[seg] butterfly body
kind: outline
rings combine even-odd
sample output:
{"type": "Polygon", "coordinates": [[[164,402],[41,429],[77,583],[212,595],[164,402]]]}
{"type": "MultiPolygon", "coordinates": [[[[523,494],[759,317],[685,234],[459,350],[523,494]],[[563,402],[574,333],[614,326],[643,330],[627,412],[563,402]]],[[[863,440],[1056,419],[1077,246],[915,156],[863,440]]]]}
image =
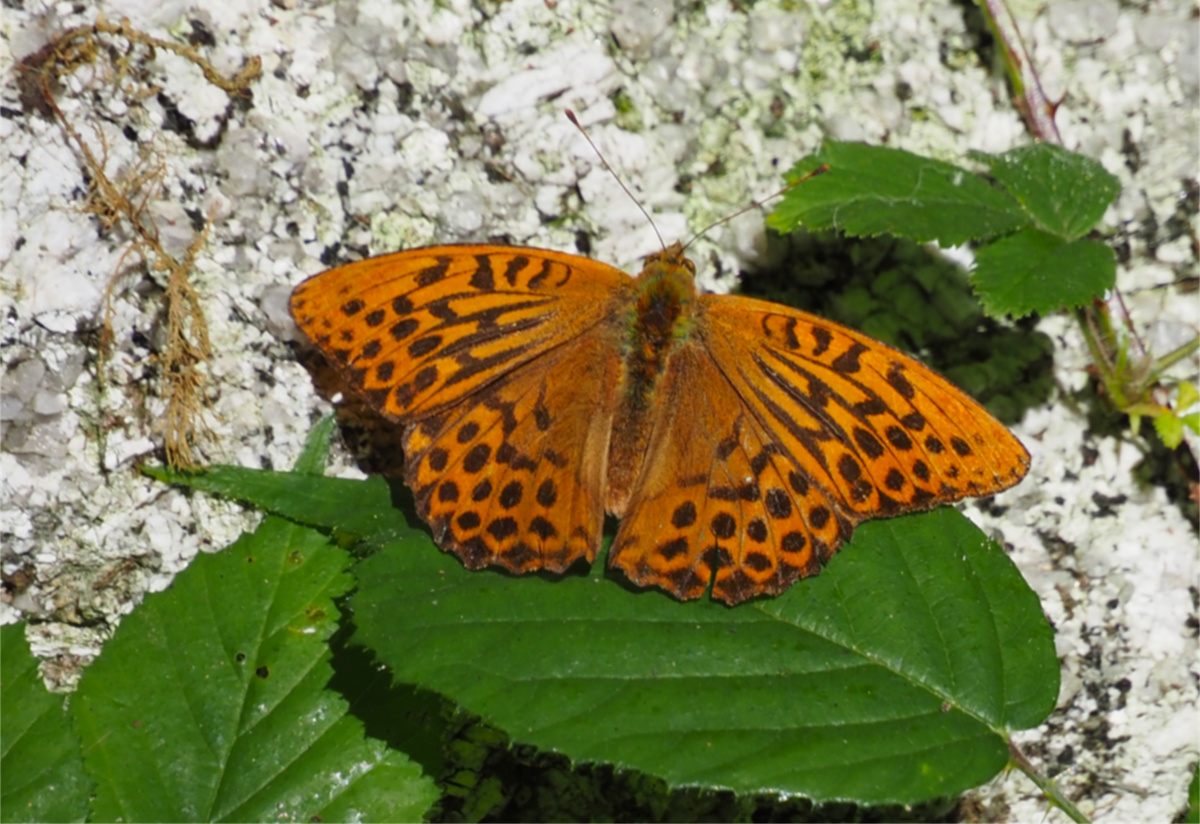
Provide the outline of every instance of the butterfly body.
{"type": "Polygon", "coordinates": [[[564,570],[580,559],[595,561],[605,510],[622,518],[608,561],[636,584],[661,587],[682,600],[701,596],[711,585],[713,596],[732,604],[760,594],[778,594],[799,578],[816,573],[860,521],[1005,489],[1026,474],[1029,456],[1012,434],[948,382],[896,350],[851,330],[789,308],[741,297],[697,293],[692,263],[675,243],[648,259],[638,278],[586,258],[535,249],[489,246],[437,246],[374,258],[322,273],[296,287],[291,308],[299,326],[337,367],[347,388],[404,428],[405,478],[439,546],[458,555],[469,568],[496,564],[515,572],[564,570]]]}
{"type": "Polygon", "coordinates": [[[605,506],[610,515],[623,516],[641,468],[662,390],[662,378],[669,372],[670,360],[680,346],[688,346],[694,323],[691,315],[697,298],[692,263],[682,256],[682,245],[677,243],[660,253],[649,257],[642,272],[634,282],[634,291],[626,315],[613,430],[622,435],[612,440],[609,454],[605,506]]]}

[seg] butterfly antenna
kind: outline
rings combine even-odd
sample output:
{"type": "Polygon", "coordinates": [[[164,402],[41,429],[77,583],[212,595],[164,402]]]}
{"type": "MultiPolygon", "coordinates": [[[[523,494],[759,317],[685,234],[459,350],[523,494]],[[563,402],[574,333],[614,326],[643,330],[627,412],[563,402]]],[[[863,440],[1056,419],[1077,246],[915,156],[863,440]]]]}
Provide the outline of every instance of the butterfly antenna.
{"type": "Polygon", "coordinates": [[[604,167],[614,178],[621,188],[629,197],[646,218],[657,237],[663,249],[667,249],[663,238],[650,214],[638,199],[625,184],[620,177],[610,165],[600,150],[580,123],[571,109],[566,109],[565,112],[567,117],[580,132],[599,158],[604,167]]]}
{"type": "Polygon", "coordinates": [[[828,164],[823,164],[813,171],[794,181],[779,190],[709,224],[695,234],[684,246],[685,250],[702,236],[714,228],[728,222],[749,211],[759,208],[767,202],[781,195],[812,178],[829,170],[828,164]]]}

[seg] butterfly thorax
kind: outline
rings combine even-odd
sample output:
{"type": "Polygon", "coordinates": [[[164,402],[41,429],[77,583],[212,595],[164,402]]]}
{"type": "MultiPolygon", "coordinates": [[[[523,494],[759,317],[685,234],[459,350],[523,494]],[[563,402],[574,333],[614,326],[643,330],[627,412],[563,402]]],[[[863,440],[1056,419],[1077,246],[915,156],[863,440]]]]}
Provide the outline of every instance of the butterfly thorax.
{"type": "Polygon", "coordinates": [[[693,321],[692,313],[696,296],[694,281],[695,265],[683,255],[682,244],[677,242],[662,252],[647,257],[642,271],[635,282],[635,298],[627,318],[616,410],[612,431],[621,433],[621,437],[613,439],[609,457],[607,509],[615,514],[622,514],[642,463],[651,433],[652,418],[649,412],[655,408],[657,393],[673,352],[689,337],[693,321]]]}

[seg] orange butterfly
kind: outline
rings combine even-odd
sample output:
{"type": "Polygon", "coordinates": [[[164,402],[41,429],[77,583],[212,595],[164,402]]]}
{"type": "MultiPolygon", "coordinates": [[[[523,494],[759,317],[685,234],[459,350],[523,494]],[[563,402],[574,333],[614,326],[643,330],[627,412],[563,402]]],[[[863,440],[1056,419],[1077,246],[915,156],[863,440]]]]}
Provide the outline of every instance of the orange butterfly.
{"type": "Polygon", "coordinates": [[[810,314],[746,297],[697,293],[693,265],[677,243],[648,257],[638,278],[591,259],[546,250],[488,245],[437,246],[376,257],[321,273],[295,288],[290,309],[301,330],[319,347],[362,401],[404,427],[405,478],[437,543],[472,568],[496,564],[514,572],[563,571],[581,558],[595,561],[606,511],[622,518],[608,561],[637,585],[659,587],[681,599],[697,599],[711,583],[713,597],[732,605],[759,594],[780,594],[800,577],[816,574],[861,520],[909,512],[1009,488],[1026,474],[1029,460],[1024,446],[983,408],[929,369],[885,344],[810,314]]]}

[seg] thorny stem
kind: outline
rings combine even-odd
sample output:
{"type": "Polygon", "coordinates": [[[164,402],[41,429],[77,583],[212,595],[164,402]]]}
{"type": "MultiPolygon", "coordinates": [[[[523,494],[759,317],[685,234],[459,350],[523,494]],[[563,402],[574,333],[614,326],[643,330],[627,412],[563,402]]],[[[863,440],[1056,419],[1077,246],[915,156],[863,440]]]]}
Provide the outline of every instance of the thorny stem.
{"type": "Polygon", "coordinates": [[[1035,783],[1051,803],[1059,807],[1072,821],[1087,824],[1091,820],[1077,808],[1060,790],[1053,780],[1042,776],[1038,771],[1028,760],[1016,745],[1011,740],[1007,742],[1011,764],[1021,771],[1035,783]]]}
{"type": "Polygon", "coordinates": [[[1024,116],[1031,133],[1043,140],[1051,140],[1061,145],[1062,141],[1054,118],[1058,104],[1049,101],[1041,85],[1040,78],[1035,69],[1020,31],[1005,0],[979,0],[989,28],[1000,45],[1003,59],[1016,96],[1016,106],[1024,116]],[[1019,56],[1013,42],[1021,49],[1019,56]]]}
{"type": "MultiPolygon", "coordinates": [[[[998,44],[1015,97],[1015,105],[1022,113],[1032,134],[1040,140],[1063,144],[1055,120],[1058,103],[1048,100],[1019,28],[1006,0],[977,0],[988,26],[998,44]]],[[[1114,334],[1105,338],[1097,337],[1095,319],[1098,314],[1104,314],[1104,326],[1111,330],[1111,325],[1107,321],[1107,308],[1101,302],[1092,306],[1076,309],[1075,315],[1109,394],[1114,400],[1125,391],[1113,391],[1112,380],[1116,376],[1108,367],[1120,357],[1112,351],[1121,347],[1114,334]]],[[[1196,348],[1185,344],[1183,353],[1178,350],[1165,358],[1158,359],[1149,373],[1154,379],[1144,383],[1135,391],[1141,401],[1146,394],[1160,394],[1163,389],[1154,382],[1166,368],[1196,348]]],[[[1113,298],[1120,308],[1129,337],[1142,354],[1148,351],[1134,325],[1120,290],[1114,287],[1113,298]]],[[[1156,401],[1155,405],[1164,411],[1169,411],[1169,407],[1156,401]]],[[[1122,412],[1128,410],[1118,404],[1122,412]]]]}
{"type": "Polygon", "coordinates": [[[1156,370],[1160,372],[1169,368],[1178,362],[1189,356],[1200,348],[1200,338],[1190,338],[1189,340],[1170,352],[1156,359],[1156,370]]]}
{"type": "Polygon", "coordinates": [[[1083,331],[1093,361],[1115,404],[1120,408],[1133,414],[1135,408],[1140,409],[1140,413],[1159,414],[1170,412],[1169,408],[1148,397],[1156,388],[1155,384],[1164,371],[1200,349],[1200,338],[1192,338],[1165,355],[1157,358],[1151,365],[1145,357],[1142,364],[1130,367],[1128,355],[1121,352],[1112,326],[1108,308],[1098,300],[1090,311],[1080,308],[1074,310],[1075,318],[1083,331]]]}

